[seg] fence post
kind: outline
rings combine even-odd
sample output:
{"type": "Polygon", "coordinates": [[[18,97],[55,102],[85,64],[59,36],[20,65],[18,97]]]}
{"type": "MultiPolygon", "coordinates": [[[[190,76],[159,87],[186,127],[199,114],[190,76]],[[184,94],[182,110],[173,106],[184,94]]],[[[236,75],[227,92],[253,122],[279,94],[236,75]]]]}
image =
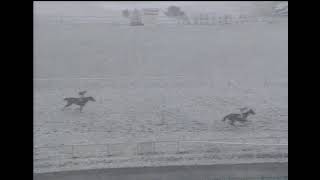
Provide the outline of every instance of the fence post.
{"type": "Polygon", "coordinates": [[[257,148],[255,148],[254,155],[254,159],[256,162],[257,158],[257,148]]]}
{"type": "Polygon", "coordinates": [[[136,155],[139,155],[139,143],[137,143],[136,146],[136,155]]]}
{"type": "Polygon", "coordinates": [[[108,156],[112,155],[110,153],[109,147],[109,144],[106,144],[107,152],[107,156],[108,156]]]}
{"type": "Polygon", "coordinates": [[[72,158],[75,158],[74,153],[74,145],[71,145],[72,151],[71,152],[72,158]]]}
{"type": "Polygon", "coordinates": [[[177,153],[180,153],[180,146],[179,148],[180,144],[178,140],[177,143],[177,153]]]}

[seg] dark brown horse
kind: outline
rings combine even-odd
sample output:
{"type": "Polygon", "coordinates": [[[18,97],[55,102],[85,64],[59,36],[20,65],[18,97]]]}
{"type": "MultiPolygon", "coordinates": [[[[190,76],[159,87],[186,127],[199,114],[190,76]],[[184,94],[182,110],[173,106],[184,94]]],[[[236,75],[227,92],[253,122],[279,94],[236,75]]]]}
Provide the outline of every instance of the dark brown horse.
{"type": "Polygon", "coordinates": [[[80,112],[82,112],[82,108],[85,106],[88,101],[93,101],[94,103],[95,99],[92,97],[86,97],[80,98],[71,97],[67,98],[64,98],[65,101],[67,101],[67,103],[64,107],[63,110],[67,107],[72,105],[73,104],[80,106],[80,112]]]}
{"type": "Polygon", "coordinates": [[[234,125],[235,121],[242,122],[242,123],[247,121],[247,117],[251,114],[253,115],[256,113],[251,109],[249,110],[248,111],[243,113],[244,114],[232,113],[224,117],[222,121],[224,121],[229,120],[231,125],[234,125]]]}

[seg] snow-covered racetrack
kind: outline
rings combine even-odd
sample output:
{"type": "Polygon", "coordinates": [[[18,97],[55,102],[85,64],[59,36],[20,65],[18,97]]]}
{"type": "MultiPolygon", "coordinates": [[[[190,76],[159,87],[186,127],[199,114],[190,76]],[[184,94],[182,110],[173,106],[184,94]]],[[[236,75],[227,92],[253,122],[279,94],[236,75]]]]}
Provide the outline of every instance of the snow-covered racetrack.
{"type": "Polygon", "coordinates": [[[265,23],[239,24],[220,26],[180,26],[138,27],[114,26],[102,24],[43,24],[35,21],[35,76],[34,137],[35,147],[96,144],[139,141],[232,139],[234,138],[253,139],[257,137],[264,143],[263,138],[275,138],[280,137],[286,140],[288,133],[288,76],[288,45],[288,25],[286,20],[271,24],[265,23]],[[79,90],[87,90],[97,101],[88,103],[82,114],[72,108],[62,111],[64,97],[75,96],[79,90]],[[244,106],[248,106],[256,110],[256,115],[250,117],[248,123],[234,127],[222,122],[223,116],[244,106]]]}

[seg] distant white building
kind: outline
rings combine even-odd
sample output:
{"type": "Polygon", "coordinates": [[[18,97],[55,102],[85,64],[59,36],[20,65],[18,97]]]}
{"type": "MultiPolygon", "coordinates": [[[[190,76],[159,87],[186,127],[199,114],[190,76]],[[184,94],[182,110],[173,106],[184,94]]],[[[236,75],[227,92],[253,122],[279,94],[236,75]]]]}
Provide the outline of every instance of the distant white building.
{"type": "Polygon", "coordinates": [[[130,24],[133,25],[153,25],[158,24],[158,19],[160,10],[157,8],[144,8],[142,9],[135,9],[131,11],[130,16],[130,24]]]}
{"type": "Polygon", "coordinates": [[[145,8],[143,9],[142,10],[142,22],[146,25],[153,25],[157,24],[158,17],[159,15],[159,11],[161,11],[157,8],[145,8]]]}

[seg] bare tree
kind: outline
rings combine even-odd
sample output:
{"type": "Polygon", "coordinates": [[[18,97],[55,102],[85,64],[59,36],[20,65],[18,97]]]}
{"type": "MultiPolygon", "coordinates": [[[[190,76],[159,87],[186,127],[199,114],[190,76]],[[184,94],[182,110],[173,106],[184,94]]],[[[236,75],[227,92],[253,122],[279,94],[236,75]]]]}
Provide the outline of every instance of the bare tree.
{"type": "Polygon", "coordinates": [[[181,11],[180,7],[176,6],[170,6],[168,7],[166,12],[164,12],[165,15],[169,17],[177,17],[184,16],[185,14],[185,12],[181,11]]]}
{"type": "Polygon", "coordinates": [[[128,18],[130,15],[130,13],[128,9],[126,9],[122,11],[122,16],[126,18],[128,18]]]}

